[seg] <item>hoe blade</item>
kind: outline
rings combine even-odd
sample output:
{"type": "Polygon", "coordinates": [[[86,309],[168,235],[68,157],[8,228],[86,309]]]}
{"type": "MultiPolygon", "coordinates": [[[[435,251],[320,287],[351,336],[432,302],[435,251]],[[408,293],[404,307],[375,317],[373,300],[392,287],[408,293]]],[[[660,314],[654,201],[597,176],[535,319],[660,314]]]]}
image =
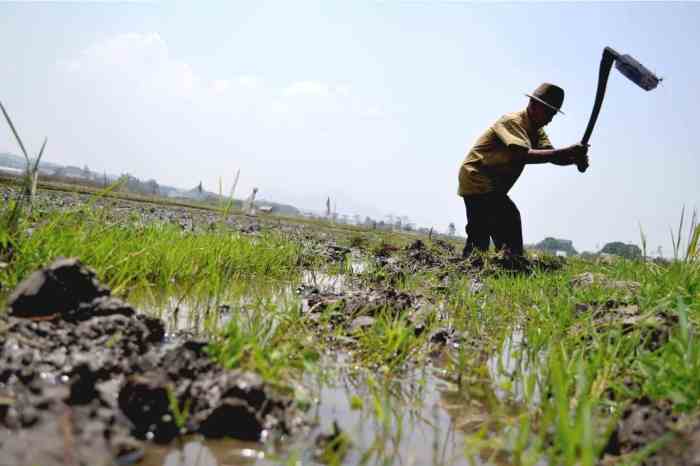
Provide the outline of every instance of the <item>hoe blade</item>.
{"type": "Polygon", "coordinates": [[[662,79],[658,77],[635,59],[629,55],[620,55],[615,61],[615,66],[623,75],[643,89],[647,91],[654,90],[662,79]]]}

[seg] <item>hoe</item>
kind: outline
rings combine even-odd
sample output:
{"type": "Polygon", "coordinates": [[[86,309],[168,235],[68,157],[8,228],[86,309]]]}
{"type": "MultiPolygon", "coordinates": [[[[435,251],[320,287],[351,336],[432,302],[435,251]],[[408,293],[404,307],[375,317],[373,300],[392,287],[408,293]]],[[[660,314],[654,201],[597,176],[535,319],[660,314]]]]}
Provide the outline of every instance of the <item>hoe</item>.
{"type": "MultiPolygon", "coordinates": [[[[649,91],[656,88],[661,79],[629,55],[622,55],[609,47],[605,47],[600,64],[597,89],[593,109],[586,129],[581,144],[587,145],[590,138],[601,108],[605,93],[608,79],[613,62],[615,62],[616,68],[625,76],[644,90],[649,91]]],[[[579,172],[584,173],[588,167],[588,164],[583,163],[577,165],[579,172]]]]}

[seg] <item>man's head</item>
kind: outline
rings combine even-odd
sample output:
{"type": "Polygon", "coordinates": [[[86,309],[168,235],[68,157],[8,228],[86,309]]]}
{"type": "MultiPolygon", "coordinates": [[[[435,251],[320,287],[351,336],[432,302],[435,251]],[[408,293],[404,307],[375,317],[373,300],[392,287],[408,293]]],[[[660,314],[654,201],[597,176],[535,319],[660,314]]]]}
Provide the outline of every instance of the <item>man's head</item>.
{"type": "Polygon", "coordinates": [[[556,113],[563,113],[560,109],[563,103],[564,97],[564,90],[558,86],[548,83],[543,83],[531,94],[526,94],[530,99],[527,109],[529,116],[536,127],[545,127],[552,119],[556,113]]]}

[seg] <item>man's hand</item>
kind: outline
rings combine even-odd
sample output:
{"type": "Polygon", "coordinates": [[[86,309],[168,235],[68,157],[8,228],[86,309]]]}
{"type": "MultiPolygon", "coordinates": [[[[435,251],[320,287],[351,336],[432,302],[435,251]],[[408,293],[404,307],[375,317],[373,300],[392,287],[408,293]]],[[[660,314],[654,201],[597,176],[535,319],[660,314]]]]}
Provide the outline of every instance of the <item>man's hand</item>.
{"type": "Polygon", "coordinates": [[[558,149],[530,149],[524,154],[525,164],[534,164],[551,163],[562,166],[571,165],[575,164],[580,167],[584,166],[588,167],[588,158],[587,156],[588,146],[581,143],[558,149]]]}
{"type": "Polygon", "coordinates": [[[588,166],[588,159],[587,154],[589,146],[578,143],[567,147],[556,150],[551,163],[562,166],[572,165],[575,164],[578,166],[588,166]]]}

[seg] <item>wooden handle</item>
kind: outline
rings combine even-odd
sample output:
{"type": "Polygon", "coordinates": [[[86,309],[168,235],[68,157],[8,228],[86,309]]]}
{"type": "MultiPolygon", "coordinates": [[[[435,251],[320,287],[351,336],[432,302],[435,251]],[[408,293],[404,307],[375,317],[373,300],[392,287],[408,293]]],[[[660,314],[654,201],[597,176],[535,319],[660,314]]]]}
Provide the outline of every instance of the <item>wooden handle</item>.
{"type": "MultiPolygon", "coordinates": [[[[580,144],[587,145],[589,141],[601,109],[606,90],[607,83],[612,65],[615,60],[619,55],[618,53],[609,47],[606,47],[603,52],[599,69],[598,82],[594,105],[584,135],[580,144]]],[[[582,173],[586,171],[588,164],[577,164],[577,169],[582,173]]]]}

